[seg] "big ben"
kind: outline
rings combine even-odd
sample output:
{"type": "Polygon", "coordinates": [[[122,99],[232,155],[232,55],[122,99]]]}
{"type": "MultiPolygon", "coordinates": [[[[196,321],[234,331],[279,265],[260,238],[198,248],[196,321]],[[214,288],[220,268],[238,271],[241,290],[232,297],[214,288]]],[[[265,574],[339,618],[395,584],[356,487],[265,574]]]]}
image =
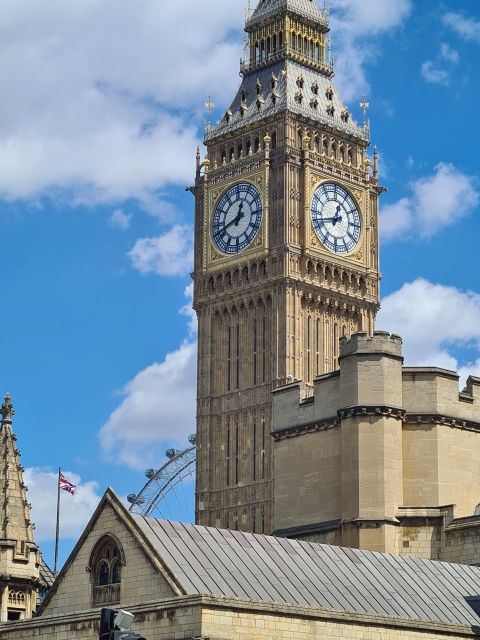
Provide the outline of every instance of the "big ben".
{"type": "Polygon", "coordinates": [[[379,304],[378,221],[378,185],[376,161],[368,158],[369,134],[368,124],[357,125],[334,87],[327,11],[319,8],[315,0],[261,0],[246,22],[247,54],[241,65],[241,84],[235,98],[218,123],[206,130],[207,156],[203,163],[198,156],[195,188],[195,234],[194,303],[199,322],[196,517],[198,524],[263,533],[272,532],[273,476],[271,432],[272,390],[289,380],[298,379],[311,386],[315,378],[338,368],[339,339],[360,330],[372,333],[379,304]]]}

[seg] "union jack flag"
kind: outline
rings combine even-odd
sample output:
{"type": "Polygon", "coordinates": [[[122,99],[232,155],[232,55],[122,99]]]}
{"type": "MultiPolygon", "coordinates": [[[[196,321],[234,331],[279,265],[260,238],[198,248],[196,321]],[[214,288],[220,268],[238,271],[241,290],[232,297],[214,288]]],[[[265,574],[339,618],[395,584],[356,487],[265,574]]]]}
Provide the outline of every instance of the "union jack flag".
{"type": "Polygon", "coordinates": [[[60,473],[59,478],[59,485],[60,489],[68,492],[73,495],[74,495],[77,487],[67,479],[60,473]]]}

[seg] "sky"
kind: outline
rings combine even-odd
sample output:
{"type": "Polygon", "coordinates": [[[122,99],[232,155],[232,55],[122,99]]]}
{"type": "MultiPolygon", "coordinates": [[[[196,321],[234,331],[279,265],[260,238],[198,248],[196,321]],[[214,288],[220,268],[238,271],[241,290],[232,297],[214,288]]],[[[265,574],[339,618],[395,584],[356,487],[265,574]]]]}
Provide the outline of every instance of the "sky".
{"type": "MultiPolygon", "coordinates": [[[[36,535],[48,562],[52,562],[55,515],[56,474],[59,466],[78,487],[76,496],[62,495],[62,562],[109,484],[121,497],[138,492],[145,482],[144,469],[161,467],[168,447],[184,448],[195,429],[196,329],[191,304],[193,198],[185,190],[194,180],[196,146],[202,143],[206,98],[214,97],[214,120],[222,115],[237,91],[245,6],[240,0],[212,0],[197,1],[120,0],[3,0],[0,15],[0,144],[1,334],[0,394],[11,392],[16,411],[14,422],[36,525],[36,535]]],[[[382,308],[376,326],[403,335],[407,365],[434,365],[460,370],[463,382],[470,373],[480,375],[480,287],[478,266],[480,227],[479,125],[480,79],[480,9],[476,0],[331,0],[332,43],[336,64],[335,83],[357,120],[363,117],[358,103],[364,94],[369,98],[372,139],[381,154],[381,183],[389,188],[381,201],[382,308]]],[[[172,507],[172,518],[183,516],[172,507]]]]}

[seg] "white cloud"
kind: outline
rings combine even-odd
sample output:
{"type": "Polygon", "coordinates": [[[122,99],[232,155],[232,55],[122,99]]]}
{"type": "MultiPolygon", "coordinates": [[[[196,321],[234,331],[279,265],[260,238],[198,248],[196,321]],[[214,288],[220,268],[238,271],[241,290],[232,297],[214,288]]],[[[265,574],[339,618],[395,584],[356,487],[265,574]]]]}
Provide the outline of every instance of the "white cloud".
{"type": "Polygon", "coordinates": [[[435,61],[429,60],[425,61],[421,67],[421,74],[423,79],[428,83],[446,86],[450,83],[450,75],[454,66],[458,64],[460,60],[460,56],[458,52],[447,44],[442,42],[441,44],[439,52],[435,61]]]}
{"type": "MultiPolygon", "coordinates": [[[[196,340],[196,320],[190,303],[179,311],[190,318],[187,337],[178,349],[168,354],[162,362],[153,364],[136,375],[122,390],[123,401],[110,416],[99,433],[101,445],[110,458],[136,469],[144,469],[150,466],[155,466],[164,454],[163,448],[167,445],[186,446],[187,437],[195,431],[197,351],[196,340]]],[[[185,293],[189,298],[192,294],[193,288],[188,286],[185,293]]]]}
{"type": "Polygon", "coordinates": [[[117,209],[110,215],[109,222],[111,226],[118,228],[122,230],[126,230],[130,227],[132,216],[132,214],[127,214],[121,209],[117,209]]]}
{"type": "Polygon", "coordinates": [[[235,2],[226,12],[223,0],[211,0],[207,3],[183,0],[168,3],[149,0],[133,3],[128,0],[50,0],[47,4],[29,0],[3,0],[0,18],[0,30],[9,36],[2,40],[0,59],[3,98],[0,104],[0,194],[7,199],[24,198],[34,199],[44,194],[61,195],[74,203],[120,202],[128,198],[138,198],[147,209],[155,211],[162,186],[187,182],[193,176],[195,151],[199,136],[197,126],[205,96],[212,92],[219,101],[231,96],[238,81],[237,73],[241,34],[232,37],[232,30],[242,27],[243,5],[235,2]]]}
{"type": "Polygon", "coordinates": [[[470,215],[477,206],[480,200],[480,195],[476,190],[474,184],[474,178],[464,174],[453,165],[448,163],[440,163],[436,167],[433,175],[420,179],[411,184],[411,196],[403,198],[395,204],[383,206],[381,213],[381,233],[385,240],[402,237],[409,238],[414,236],[431,237],[443,228],[452,225],[462,218],[470,215]]]}
{"type": "Polygon", "coordinates": [[[473,41],[480,42],[480,21],[473,18],[469,18],[458,12],[447,12],[443,17],[443,23],[464,39],[468,41],[473,41]]]}
{"type": "Polygon", "coordinates": [[[460,58],[459,52],[451,47],[446,43],[442,43],[440,49],[440,54],[441,58],[445,60],[454,64],[459,64],[460,58]]]}
{"type": "Polygon", "coordinates": [[[332,34],[335,57],[336,75],[337,83],[344,99],[348,101],[359,97],[370,88],[366,75],[366,65],[376,59],[378,55],[378,50],[372,41],[372,37],[379,36],[399,28],[409,16],[412,8],[411,0],[370,0],[366,2],[362,0],[337,0],[334,5],[332,19],[332,34]]]}
{"type": "Polygon", "coordinates": [[[155,273],[159,275],[172,276],[183,276],[189,273],[193,266],[193,232],[190,226],[183,225],[176,225],[160,236],[139,239],[128,254],[132,261],[133,266],[143,274],[155,273]]]}
{"type": "Polygon", "coordinates": [[[433,84],[448,85],[449,79],[449,73],[444,69],[436,68],[434,62],[430,60],[423,62],[421,69],[421,74],[423,79],[429,83],[433,84]]]}
{"type": "MultiPolygon", "coordinates": [[[[32,506],[32,521],[36,524],[35,539],[40,542],[55,540],[57,489],[58,474],[51,469],[35,468],[26,468],[24,475],[25,482],[28,487],[28,499],[32,506]]],[[[80,476],[70,471],[64,471],[64,475],[78,487],[74,496],[61,491],[61,539],[77,539],[82,532],[102,497],[98,493],[98,485],[95,481],[82,482],[80,476]]]]}
{"type": "Polygon", "coordinates": [[[405,284],[401,289],[383,299],[377,322],[378,327],[401,335],[404,340],[404,350],[407,366],[436,366],[459,371],[464,380],[469,374],[480,374],[480,293],[462,291],[456,288],[435,284],[423,279],[418,279],[413,282],[405,284]],[[460,363],[454,352],[454,348],[468,347],[478,353],[478,360],[470,364],[460,363]]]}

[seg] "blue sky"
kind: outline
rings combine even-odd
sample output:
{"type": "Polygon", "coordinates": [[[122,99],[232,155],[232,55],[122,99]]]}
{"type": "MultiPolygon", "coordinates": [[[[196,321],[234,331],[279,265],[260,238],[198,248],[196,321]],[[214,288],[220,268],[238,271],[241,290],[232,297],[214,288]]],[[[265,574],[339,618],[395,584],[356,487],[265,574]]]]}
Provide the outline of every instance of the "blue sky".
{"type": "MultiPolygon", "coordinates": [[[[213,95],[218,119],[237,88],[244,10],[243,1],[230,0],[227,13],[224,0],[179,0],[171,6],[151,0],[132,6],[128,0],[50,1],[42,7],[33,0],[4,0],[0,18],[2,97],[0,105],[0,232],[2,252],[1,286],[2,298],[0,392],[11,391],[17,412],[14,424],[27,473],[39,540],[50,561],[54,526],[54,472],[60,464],[81,487],[74,500],[65,493],[62,552],[64,558],[105,488],[111,484],[122,497],[141,488],[144,468],[161,465],[167,446],[183,444],[194,429],[195,325],[188,308],[192,245],[192,197],[184,189],[193,181],[196,144],[201,142],[206,97],[213,95]]],[[[403,334],[408,362],[454,367],[480,374],[479,192],[480,13],[477,0],[332,0],[332,37],[337,66],[336,83],[353,112],[361,119],[358,101],[365,92],[371,103],[372,138],[381,153],[382,181],[390,190],[382,198],[382,292],[384,303],[378,326],[403,334]]]]}

